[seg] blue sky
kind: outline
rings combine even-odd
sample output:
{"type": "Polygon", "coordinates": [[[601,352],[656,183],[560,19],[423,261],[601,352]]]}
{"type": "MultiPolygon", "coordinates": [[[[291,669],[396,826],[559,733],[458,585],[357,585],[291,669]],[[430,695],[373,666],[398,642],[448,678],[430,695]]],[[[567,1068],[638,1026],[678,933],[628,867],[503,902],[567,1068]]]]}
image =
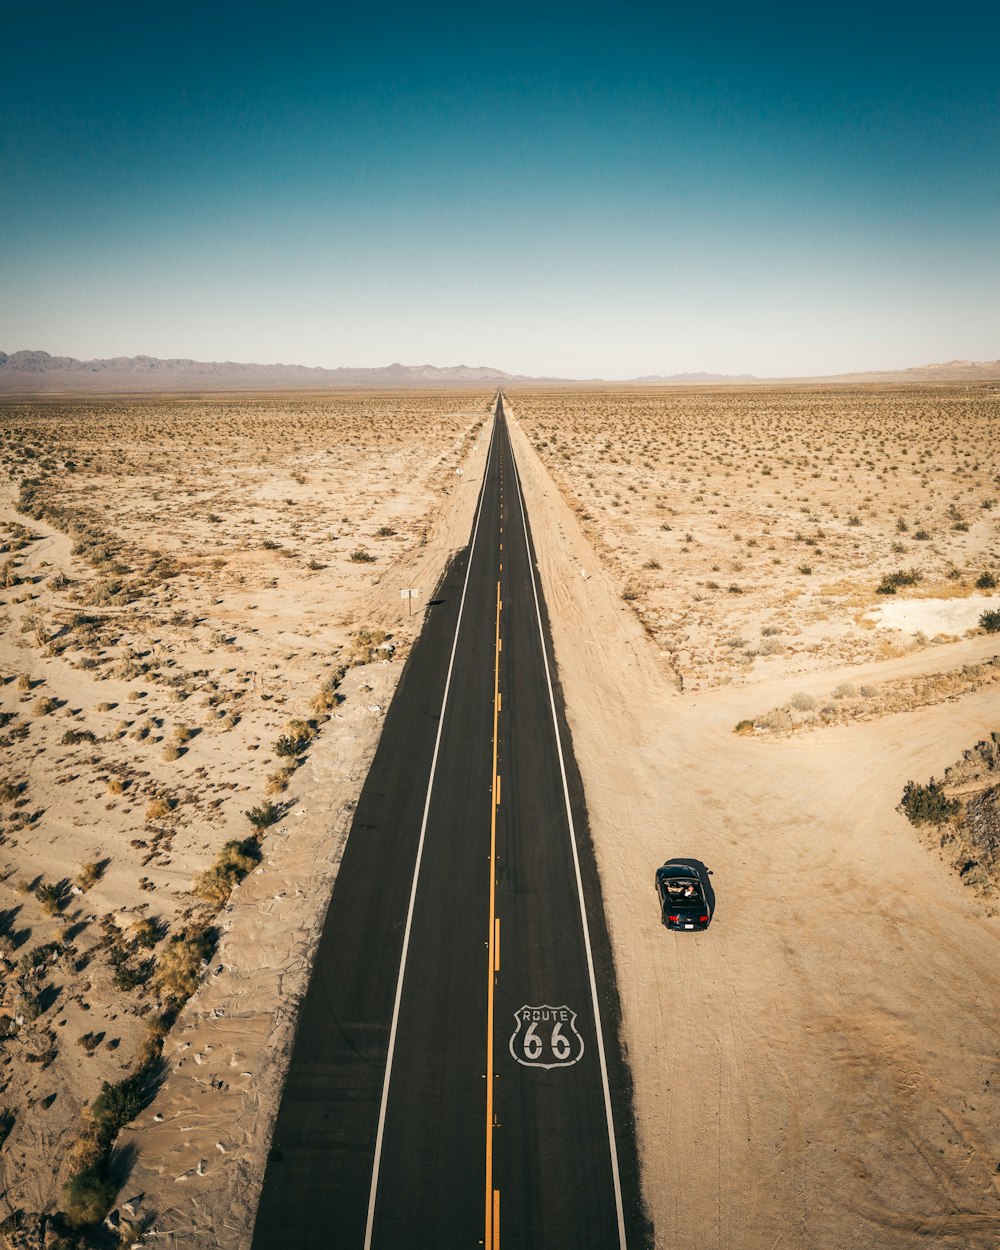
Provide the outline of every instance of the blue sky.
{"type": "Polygon", "coordinates": [[[1000,357],[1000,79],[996,67],[1000,12],[995,4],[807,6],[803,4],[455,7],[219,4],[85,5],[58,1],[39,18],[6,22],[0,155],[0,349],[31,347],[84,357],[139,354],[335,365],[487,363],[521,373],[617,377],[691,370],[784,375],[1000,357]]]}

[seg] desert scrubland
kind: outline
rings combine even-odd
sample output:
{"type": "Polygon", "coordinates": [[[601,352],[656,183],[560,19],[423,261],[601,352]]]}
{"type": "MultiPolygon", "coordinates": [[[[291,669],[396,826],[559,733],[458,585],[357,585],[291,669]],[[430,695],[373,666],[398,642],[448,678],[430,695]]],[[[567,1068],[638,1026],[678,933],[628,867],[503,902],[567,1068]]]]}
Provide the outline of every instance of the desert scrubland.
{"type": "Polygon", "coordinates": [[[999,976],[1000,794],[996,743],[1000,636],[979,625],[1000,607],[1000,398],[995,387],[838,387],[511,392],[514,444],[533,527],[618,969],[623,1035],[631,1066],[644,1192],[658,1247],[696,1244],[725,1250],[909,1250],[920,1245],[989,1250],[1000,1236],[999,976]],[[659,924],[653,869],[673,855],[697,859],[712,872],[714,919],[705,935],[669,934],[659,924]]]}
{"type": "MultiPolygon", "coordinates": [[[[876,593],[884,578],[892,580],[892,608],[902,599],[978,598],[977,579],[992,591],[1000,575],[1000,469],[995,452],[1000,395],[995,388],[764,388],[760,389],[514,393],[514,400],[532,444],[575,509],[586,533],[684,691],[884,657],[912,646],[917,630],[877,629],[871,614],[890,600],[876,593]]],[[[966,622],[938,624],[930,613],[922,634],[930,640],[962,636],[966,622]]]]}
{"type": "MultiPolygon", "coordinates": [[[[512,435],[535,539],[614,946],[647,1203],[658,1247],[696,1244],[721,1250],[992,1249],[1000,1232],[996,743],[1000,638],[977,625],[999,603],[1000,396],[990,387],[763,387],[512,392],[512,435]],[[668,935],[659,924],[652,872],[671,855],[695,857],[711,869],[717,905],[707,934],[668,935]]],[[[416,622],[401,614],[400,587],[433,588],[451,550],[467,541],[484,454],[485,393],[391,394],[10,402],[1,407],[3,633],[0,689],[3,1026],[0,1102],[4,1202],[30,1216],[12,1244],[42,1237],[40,1214],[93,1212],[113,1191],[129,1234],[148,1220],[164,1245],[246,1247],[292,1020],[357,795],[416,622]]]]}
{"type": "Polygon", "coordinates": [[[0,1216],[12,1244],[41,1244],[46,1217],[57,1211],[79,1226],[101,1217],[119,1188],[123,1245],[155,1216],[158,1228],[205,1245],[235,1244],[248,1231],[278,1093],[293,1004],[301,990],[358,791],[406,650],[450,551],[467,540],[485,440],[476,437],[491,410],[488,394],[451,393],[11,401],[0,407],[0,945],[3,986],[0,1010],[0,1216]],[[412,619],[398,593],[403,586],[423,590],[412,619]]]}

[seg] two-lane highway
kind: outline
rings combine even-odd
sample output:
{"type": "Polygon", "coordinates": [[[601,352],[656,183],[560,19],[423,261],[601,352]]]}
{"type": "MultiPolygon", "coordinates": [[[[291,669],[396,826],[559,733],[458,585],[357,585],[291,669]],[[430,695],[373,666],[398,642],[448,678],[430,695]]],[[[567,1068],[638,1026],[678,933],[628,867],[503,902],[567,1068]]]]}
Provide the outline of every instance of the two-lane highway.
{"type": "Polygon", "coordinates": [[[489,1247],[639,1249],[648,1239],[640,1201],[627,1072],[618,1045],[614,976],[582,798],[558,688],[526,512],[507,434],[501,394],[470,544],[449,567],[393,699],[348,840],[298,1027],[255,1228],[254,1247],[489,1247]]]}

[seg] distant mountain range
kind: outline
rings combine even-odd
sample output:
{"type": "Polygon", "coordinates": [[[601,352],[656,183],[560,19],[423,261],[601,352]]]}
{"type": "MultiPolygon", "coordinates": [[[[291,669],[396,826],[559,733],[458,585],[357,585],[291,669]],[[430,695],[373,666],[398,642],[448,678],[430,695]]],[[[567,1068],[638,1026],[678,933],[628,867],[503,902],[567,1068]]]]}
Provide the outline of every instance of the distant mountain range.
{"type": "Polygon", "coordinates": [[[759,380],[755,375],[749,374],[730,375],[701,372],[688,372],[669,375],[646,375],[630,380],[636,384],[695,384],[725,382],[755,381],[759,380]]]}
{"type": "Polygon", "coordinates": [[[407,366],[396,363],[382,368],[326,368],[295,365],[197,361],[186,359],[160,359],[147,356],[121,357],[83,361],[70,357],[53,356],[43,351],[19,351],[9,355],[0,351],[0,391],[56,391],[69,390],[120,391],[330,389],[349,387],[392,387],[480,385],[504,381],[534,381],[485,366],[438,367],[431,365],[407,366]]]}
{"type": "MultiPolygon", "coordinates": [[[[297,365],[212,362],[139,356],[83,361],[39,351],[19,351],[9,355],[0,351],[0,393],[29,394],[85,391],[127,393],[134,392],[320,390],[348,388],[422,388],[510,384],[533,385],[575,385],[581,380],[519,375],[486,366],[408,366],[397,363],[377,368],[322,368],[297,365]]],[[[762,379],[749,374],[680,373],[669,375],[651,375],[610,383],[614,385],[693,385],[774,382],[905,382],[1000,381],[1000,360],[985,362],[959,360],[896,371],[847,374],[813,378],[762,379]]],[[[600,386],[605,379],[586,379],[587,384],[600,386]]]]}

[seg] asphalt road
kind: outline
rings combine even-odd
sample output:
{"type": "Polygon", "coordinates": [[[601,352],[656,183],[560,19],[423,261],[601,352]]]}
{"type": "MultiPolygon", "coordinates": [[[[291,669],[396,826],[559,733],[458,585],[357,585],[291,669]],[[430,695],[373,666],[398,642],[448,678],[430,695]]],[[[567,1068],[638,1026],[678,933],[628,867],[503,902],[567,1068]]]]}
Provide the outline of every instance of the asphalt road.
{"type": "Polygon", "coordinates": [[[358,805],[300,1017],[254,1232],[254,1250],[434,1247],[638,1250],[649,1238],[641,1207],[628,1075],[617,1042],[617,993],[578,776],[565,723],[527,522],[500,398],[471,541],[447,569],[388,712],[377,752],[358,805]]]}

